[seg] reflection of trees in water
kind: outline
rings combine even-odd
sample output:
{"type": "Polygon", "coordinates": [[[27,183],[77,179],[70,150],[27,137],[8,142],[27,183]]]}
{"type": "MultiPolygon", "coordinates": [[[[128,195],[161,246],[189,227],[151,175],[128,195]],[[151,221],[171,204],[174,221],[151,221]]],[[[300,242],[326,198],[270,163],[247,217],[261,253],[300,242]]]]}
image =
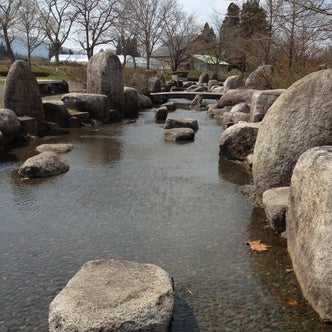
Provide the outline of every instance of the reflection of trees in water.
{"type": "Polygon", "coordinates": [[[244,163],[220,158],[219,161],[219,166],[218,173],[221,178],[226,181],[236,184],[242,185],[250,183],[252,178],[251,172],[248,166],[244,163]]]}
{"type": "MultiPolygon", "coordinates": [[[[261,286],[261,294],[257,294],[258,298],[262,298],[270,301],[267,306],[267,314],[276,321],[271,323],[273,327],[278,327],[279,330],[286,331],[304,330],[309,331],[322,331],[322,325],[318,316],[304,298],[296,279],[294,272],[285,271],[292,268],[291,260],[287,250],[287,241],[277,233],[273,232],[267,225],[264,210],[260,208],[254,208],[252,213],[251,220],[247,227],[248,240],[259,240],[272,247],[266,252],[255,252],[250,250],[248,245],[248,259],[252,272],[261,286]],[[298,306],[290,306],[285,300],[286,295],[298,301],[298,306]]],[[[332,331],[332,325],[330,328],[323,331],[332,331]]]]}

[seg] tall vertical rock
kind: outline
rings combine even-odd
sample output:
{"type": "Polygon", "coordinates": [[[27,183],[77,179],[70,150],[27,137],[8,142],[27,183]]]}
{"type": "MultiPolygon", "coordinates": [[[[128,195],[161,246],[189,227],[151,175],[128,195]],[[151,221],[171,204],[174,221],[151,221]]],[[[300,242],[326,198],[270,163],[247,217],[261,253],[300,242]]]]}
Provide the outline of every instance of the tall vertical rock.
{"type": "Polygon", "coordinates": [[[261,124],[258,134],[254,150],[253,163],[253,175],[256,191],[262,197],[263,192],[271,188],[276,187],[289,186],[294,167],[300,155],[309,149],[316,146],[332,144],[332,100],[331,96],[332,88],[332,69],[328,69],[312,73],[296,82],[288,89],[282,93],[268,110],[261,124]]]}
{"type": "Polygon", "coordinates": [[[28,116],[36,119],[38,127],[38,134],[41,135],[45,134],[46,128],[46,122],[40,93],[37,81],[28,63],[24,61],[20,60],[14,62],[8,73],[5,86],[4,97],[4,102],[5,108],[9,109],[15,112],[18,117],[28,116]]]}
{"type": "Polygon", "coordinates": [[[110,106],[119,110],[120,113],[123,113],[124,97],[124,90],[122,66],[118,57],[110,51],[101,51],[92,57],[89,62],[87,69],[87,93],[94,94],[103,94],[108,96],[110,106]]]}
{"type": "Polygon", "coordinates": [[[299,284],[305,297],[324,321],[332,322],[332,259],[331,261],[332,250],[332,146],[321,146],[309,150],[301,155],[294,169],[291,181],[288,210],[286,220],[287,237],[288,249],[299,284]]]}

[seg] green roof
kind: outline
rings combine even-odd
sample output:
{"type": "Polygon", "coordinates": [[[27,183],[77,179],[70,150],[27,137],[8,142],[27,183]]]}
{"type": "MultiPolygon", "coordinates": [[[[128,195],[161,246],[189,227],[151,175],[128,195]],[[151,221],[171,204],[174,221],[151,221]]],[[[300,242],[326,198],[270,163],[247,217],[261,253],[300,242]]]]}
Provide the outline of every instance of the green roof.
{"type": "Polygon", "coordinates": [[[208,64],[213,64],[226,65],[230,65],[230,64],[222,60],[219,60],[215,57],[210,55],[194,54],[193,57],[208,64]]]}

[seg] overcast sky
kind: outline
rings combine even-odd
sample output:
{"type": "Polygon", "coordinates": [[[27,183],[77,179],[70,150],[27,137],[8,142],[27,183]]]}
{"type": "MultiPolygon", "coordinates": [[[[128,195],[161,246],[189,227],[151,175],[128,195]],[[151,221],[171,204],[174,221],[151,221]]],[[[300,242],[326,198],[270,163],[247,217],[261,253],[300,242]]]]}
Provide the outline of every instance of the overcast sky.
{"type": "Polygon", "coordinates": [[[229,5],[232,2],[228,0],[178,0],[178,2],[188,14],[195,13],[200,23],[204,24],[206,22],[211,22],[210,16],[213,15],[213,9],[215,9],[218,13],[225,14],[229,5]]]}

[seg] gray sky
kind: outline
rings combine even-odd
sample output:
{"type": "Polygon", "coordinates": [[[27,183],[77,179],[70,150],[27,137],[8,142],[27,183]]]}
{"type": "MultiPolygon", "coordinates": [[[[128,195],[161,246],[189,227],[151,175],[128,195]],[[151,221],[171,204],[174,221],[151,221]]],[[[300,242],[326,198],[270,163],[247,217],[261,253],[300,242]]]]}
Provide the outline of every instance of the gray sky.
{"type": "Polygon", "coordinates": [[[195,13],[197,18],[201,24],[211,21],[210,17],[213,13],[214,8],[218,13],[225,14],[229,5],[233,1],[225,0],[178,0],[178,2],[188,14],[195,13]]]}

